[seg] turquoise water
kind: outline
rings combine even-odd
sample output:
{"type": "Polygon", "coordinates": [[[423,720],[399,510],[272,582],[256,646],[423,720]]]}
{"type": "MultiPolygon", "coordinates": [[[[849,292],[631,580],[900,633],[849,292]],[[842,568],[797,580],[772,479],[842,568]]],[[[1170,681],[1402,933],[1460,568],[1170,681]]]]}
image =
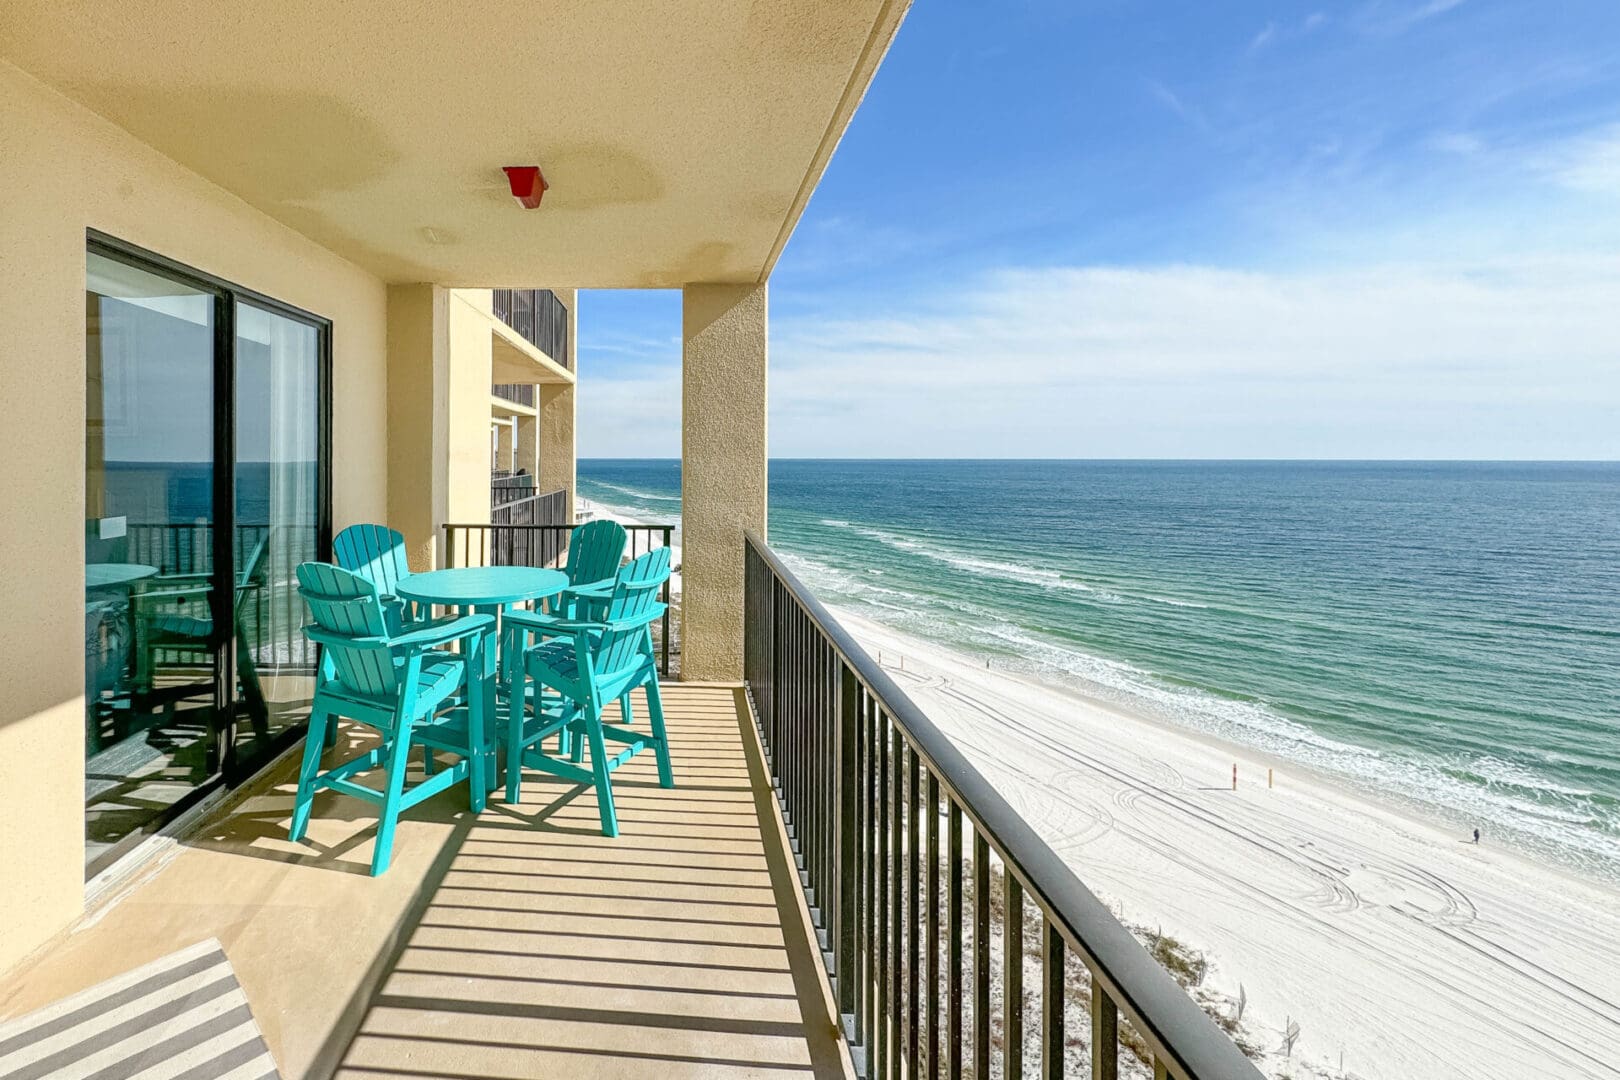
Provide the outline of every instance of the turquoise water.
{"type": "MultiPolygon", "coordinates": [[[[866,461],[772,461],[771,540],[821,598],[912,634],[1176,723],[1322,769],[1371,792],[1410,801],[1450,822],[1610,880],[1620,879],[1620,464],[866,461]]],[[[649,522],[679,520],[679,463],[599,460],[580,463],[580,493],[649,522]]]]}

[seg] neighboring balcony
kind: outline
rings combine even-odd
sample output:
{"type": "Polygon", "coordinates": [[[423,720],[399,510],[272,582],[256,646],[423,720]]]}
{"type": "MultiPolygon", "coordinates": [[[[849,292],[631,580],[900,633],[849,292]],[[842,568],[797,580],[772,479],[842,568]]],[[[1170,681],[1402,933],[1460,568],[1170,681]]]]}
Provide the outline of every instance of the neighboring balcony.
{"type": "Polygon", "coordinates": [[[522,337],[565,369],[572,370],[572,359],[570,353],[569,312],[566,306],[550,289],[494,289],[493,298],[493,313],[522,337]]]}
{"type": "Polygon", "coordinates": [[[493,396],[507,402],[533,409],[536,405],[536,386],[532,384],[495,384],[492,388],[493,396]]]}

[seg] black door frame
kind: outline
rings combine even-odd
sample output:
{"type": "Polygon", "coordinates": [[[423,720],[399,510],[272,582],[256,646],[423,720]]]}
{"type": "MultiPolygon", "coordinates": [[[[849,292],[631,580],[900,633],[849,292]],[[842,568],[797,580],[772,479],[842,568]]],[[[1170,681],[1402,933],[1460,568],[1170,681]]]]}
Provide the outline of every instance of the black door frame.
{"type": "Polygon", "coordinates": [[[221,786],[236,787],[304,735],[307,724],[296,724],[281,732],[249,760],[237,760],[236,629],[232,614],[235,586],[236,400],[235,311],[240,302],[310,326],[317,331],[318,457],[317,480],[317,559],[330,562],[333,533],[331,497],[332,399],[332,324],[331,320],[94,229],[86,229],[86,251],[169,278],[210,295],[213,301],[213,516],[211,614],[217,637],[212,644],[215,728],[207,741],[207,778],[191,792],[86,866],[87,880],[123,856],[146,835],[159,829],[221,786]]]}

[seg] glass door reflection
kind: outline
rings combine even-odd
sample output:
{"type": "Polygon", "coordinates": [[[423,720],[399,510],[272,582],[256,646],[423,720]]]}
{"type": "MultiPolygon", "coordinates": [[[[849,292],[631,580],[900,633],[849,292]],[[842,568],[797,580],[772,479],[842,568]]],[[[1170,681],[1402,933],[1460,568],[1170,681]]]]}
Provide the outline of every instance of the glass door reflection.
{"type": "Polygon", "coordinates": [[[92,867],[112,857],[123,841],[143,831],[219,770],[217,656],[213,546],[215,321],[217,294],[92,252],[87,259],[86,320],[86,773],[87,859],[92,867]]]}
{"type": "Polygon", "coordinates": [[[294,575],[298,564],[319,558],[319,483],[320,332],[314,325],[245,303],[235,306],[235,487],[237,679],[241,695],[231,760],[243,766],[261,757],[277,735],[307,718],[315,670],[315,648],[303,637],[304,611],[294,575]]]}

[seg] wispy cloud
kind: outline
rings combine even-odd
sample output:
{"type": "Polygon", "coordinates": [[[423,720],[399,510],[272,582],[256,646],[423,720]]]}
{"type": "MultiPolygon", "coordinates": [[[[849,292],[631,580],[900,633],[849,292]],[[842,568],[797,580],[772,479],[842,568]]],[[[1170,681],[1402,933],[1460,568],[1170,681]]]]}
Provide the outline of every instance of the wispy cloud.
{"type": "Polygon", "coordinates": [[[1252,38],[1247,50],[1250,55],[1255,55],[1270,47],[1292,39],[1308,36],[1324,26],[1328,22],[1326,13],[1318,11],[1310,14],[1298,23],[1288,24],[1270,21],[1252,38]]]}
{"type": "Polygon", "coordinates": [[[1536,163],[1545,176],[1568,188],[1620,198],[1620,124],[1614,124],[1555,144],[1539,154],[1536,163]]]}
{"type": "Polygon", "coordinates": [[[779,325],[772,349],[773,452],[786,455],[827,453],[826,424],[836,419],[842,451],[878,455],[1202,455],[1583,456],[1620,454],[1620,435],[1606,419],[1620,404],[1620,322],[1610,314],[1620,282],[1620,260],[1562,258],[1292,275],[1181,265],[1142,269],[1098,267],[1003,271],[979,281],[969,310],[920,308],[881,319],[779,325]]]}
{"type": "MultiPolygon", "coordinates": [[[[774,318],[771,348],[771,450],[780,456],[1165,456],[1620,457],[1620,322],[1611,313],[1620,288],[1620,257],[1521,257],[1460,263],[1292,273],[1187,265],[1010,269],[988,274],[952,292],[950,306],[925,296],[879,317],[830,321],[824,317],[774,318]]],[[[677,362],[605,378],[582,366],[580,449],[587,456],[670,456],[680,452],[680,374],[677,362]]]]}
{"type": "Polygon", "coordinates": [[[1467,0],[1424,0],[1414,3],[1409,0],[1374,0],[1361,9],[1355,21],[1366,32],[1384,35],[1400,34],[1421,23],[1454,10],[1462,6],[1467,0]]]}

